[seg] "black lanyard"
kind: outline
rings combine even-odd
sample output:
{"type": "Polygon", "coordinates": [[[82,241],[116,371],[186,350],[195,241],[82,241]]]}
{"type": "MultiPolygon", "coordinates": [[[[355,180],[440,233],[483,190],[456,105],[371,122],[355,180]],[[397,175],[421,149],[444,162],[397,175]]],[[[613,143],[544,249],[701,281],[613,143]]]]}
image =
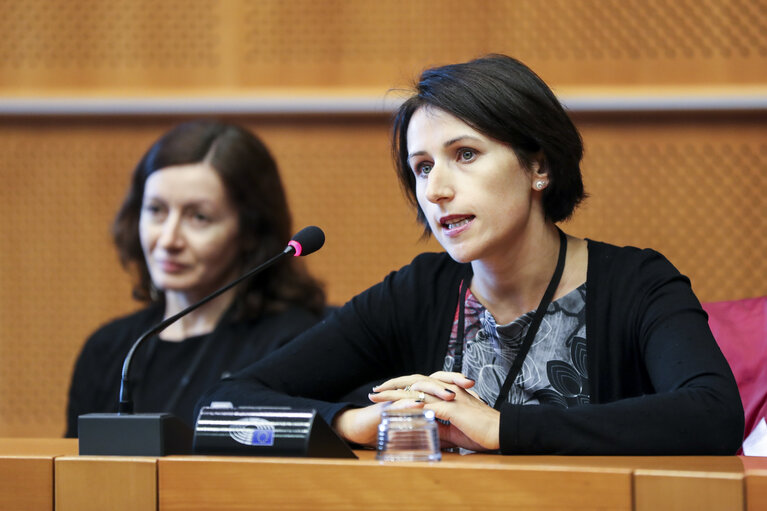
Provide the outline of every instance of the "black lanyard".
{"type": "MultiPolygon", "coordinates": [[[[521,370],[525,358],[534,340],[546,311],[559,284],[564,269],[567,249],[567,241],[566,236],[562,230],[558,229],[560,242],[558,261],[553,275],[535,313],[522,345],[519,350],[505,380],[494,405],[495,410],[499,410],[510,390],[513,383],[521,370]]],[[[462,354],[464,342],[465,303],[469,286],[465,279],[461,281],[459,292],[459,311],[455,352],[453,360],[453,371],[462,371],[462,354]]]]}

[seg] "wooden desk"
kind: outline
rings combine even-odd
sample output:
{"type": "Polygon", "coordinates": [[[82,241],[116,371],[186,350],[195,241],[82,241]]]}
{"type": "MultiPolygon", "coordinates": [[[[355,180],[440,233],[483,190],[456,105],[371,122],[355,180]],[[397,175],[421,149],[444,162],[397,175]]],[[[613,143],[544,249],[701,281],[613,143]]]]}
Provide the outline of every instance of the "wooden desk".
{"type": "Polygon", "coordinates": [[[746,502],[748,511],[762,511],[767,509],[767,457],[741,457],[744,466],[746,502]]]}
{"type": "Polygon", "coordinates": [[[384,464],[376,462],[372,451],[359,451],[360,460],[320,460],[314,459],[209,457],[195,456],[161,458],[158,463],[159,509],[164,511],[234,509],[416,509],[545,509],[578,510],[606,509],[627,510],[721,509],[736,510],[744,509],[742,461],[736,457],[591,457],[460,455],[446,454],[440,463],[406,463],[384,464]]]}
{"type": "Polygon", "coordinates": [[[46,439],[0,438],[0,510],[52,511],[54,503],[54,487],[53,483],[54,465],[54,458],[59,455],[69,455],[78,453],[77,441],[72,439],[46,439]]]}
{"type": "Polygon", "coordinates": [[[607,468],[590,464],[573,469],[573,465],[550,462],[512,463],[504,460],[499,456],[446,454],[440,463],[403,463],[383,464],[373,460],[374,452],[361,451],[359,460],[324,460],[212,457],[170,457],[159,460],[159,502],[161,510],[235,509],[246,504],[252,509],[435,509],[533,509],[590,510],[599,508],[631,511],[631,470],[627,468],[607,468]]]}
{"type": "Polygon", "coordinates": [[[55,511],[101,511],[105,510],[116,511],[155,511],[157,507],[157,458],[148,457],[90,456],[64,456],[55,459],[55,511]]]}
{"type": "Polygon", "coordinates": [[[743,464],[737,457],[685,457],[668,459],[658,458],[658,463],[654,466],[636,466],[634,472],[634,494],[636,511],[668,510],[744,510],[745,506],[743,464]]]}
{"type": "Polygon", "coordinates": [[[193,456],[151,457],[77,456],[77,440],[49,439],[0,439],[0,509],[49,510],[56,506],[57,511],[101,509],[158,510],[163,511],[212,509],[414,509],[547,509],[578,510],[595,509],[644,510],[717,509],[757,511],[767,509],[767,458],[739,457],[595,457],[461,455],[446,453],[439,463],[376,463],[373,451],[358,451],[359,460],[193,456]]]}

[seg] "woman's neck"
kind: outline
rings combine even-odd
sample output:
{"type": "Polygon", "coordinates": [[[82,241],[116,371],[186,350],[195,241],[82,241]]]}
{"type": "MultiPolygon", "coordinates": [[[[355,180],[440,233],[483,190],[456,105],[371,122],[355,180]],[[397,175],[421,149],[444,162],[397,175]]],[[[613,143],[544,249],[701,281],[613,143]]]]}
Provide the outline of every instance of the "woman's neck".
{"type": "MultiPolygon", "coordinates": [[[[470,288],[473,294],[494,317],[498,324],[506,324],[526,313],[537,308],[554,272],[558,259],[560,243],[558,230],[553,223],[546,223],[546,228],[526,233],[514,245],[514,250],[504,255],[502,260],[492,262],[480,260],[472,262],[473,276],[470,288]]],[[[585,242],[574,238],[569,238],[565,271],[553,299],[559,298],[585,281],[585,260],[582,253],[585,249],[585,242]]]]}
{"type": "MultiPolygon", "coordinates": [[[[231,289],[176,321],[160,333],[160,339],[167,341],[180,341],[193,336],[205,335],[213,331],[222,317],[234,300],[236,289],[231,289]]],[[[180,312],[197,301],[183,293],[165,292],[165,307],[164,320],[180,312]]]]}

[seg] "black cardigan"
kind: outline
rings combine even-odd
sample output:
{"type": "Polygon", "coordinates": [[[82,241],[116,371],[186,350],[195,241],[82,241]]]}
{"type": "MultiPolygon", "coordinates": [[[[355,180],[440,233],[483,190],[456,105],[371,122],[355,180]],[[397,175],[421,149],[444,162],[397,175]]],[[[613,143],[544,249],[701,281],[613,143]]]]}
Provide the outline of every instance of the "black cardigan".
{"type": "MultiPolygon", "coordinates": [[[[589,240],[586,309],[587,358],[592,404],[565,409],[550,405],[502,405],[499,442],[503,454],[614,454],[629,455],[734,454],[741,444],[744,424],[743,410],[734,376],[708,328],[707,317],[686,279],[658,252],[630,247],[621,248],[589,240]]],[[[442,369],[457,301],[459,280],[471,273],[470,265],[456,263],[445,254],[423,254],[379,284],[358,295],[331,316],[270,356],[214,387],[197,405],[229,400],[237,405],[286,405],[316,408],[328,422],[349,403],[334,402],[364,382],[417,373],[426,374],[442,369]]]]}
{"type": "MultiPolygon", "coordinates": [[[[304,309],[292,308],[286,312],[265,315],[259,319],[238,321],[231,321],[226,314],[211,334],[210,344],[201,363],[173,409],[167,411],[165,405],[208,336],[191,337],[180,342],[159,342],[151,354],[152,364],[148,359],[153,341],[148,339],[136,353],[131,371],[135,387],[133,394],[136,412],[172,412],[193,428],[195,417],[195,404],[203,392],[222,377],[242,369],[283,345],[319,320],[314,315],[304,309]]],[[[128,351],[139,336],[162,320],[162,306],[154,305],[129,315],[115,320],[97,330],[86,342],[76,362],[70,386],[67,413],[67,437],[77,437],[77,419],[80,414],[96,412],[116,412],[123,361],[128,351]]]]}

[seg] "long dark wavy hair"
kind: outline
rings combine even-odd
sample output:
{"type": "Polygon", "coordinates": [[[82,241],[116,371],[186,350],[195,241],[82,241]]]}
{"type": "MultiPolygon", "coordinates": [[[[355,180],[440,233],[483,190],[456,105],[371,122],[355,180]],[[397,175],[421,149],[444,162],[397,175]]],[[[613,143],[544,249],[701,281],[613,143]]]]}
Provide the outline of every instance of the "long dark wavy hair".
{"type": "MultiPolygon", "coordinates": [[[[146,302],[165,302],[163,293],[154,291],[139,237],[139,221],[146,179],[153,173],[166,167],[206,162],[217,172],[239,217],[239,254],[237,261],[243,272],[263,262],[282,251],[292,236],[291,216],[276,163],[264,143],[251,132],[237,125],[217,121],[199,120],[180,124],[166,133],[153,144],[139,162],[134,171],[129,189],[113,223],[112,232],[122,265],[137,277],[133,292],[134,298],[146,302]]],[[[294,304],[321,315],[325,305],[325,295],[321,284],[309,275],[301,261],[293,257],[288,257],[238,287],[234,305],[236,318],[255,318],[265,313],[283,310],[294,304]]]]}

